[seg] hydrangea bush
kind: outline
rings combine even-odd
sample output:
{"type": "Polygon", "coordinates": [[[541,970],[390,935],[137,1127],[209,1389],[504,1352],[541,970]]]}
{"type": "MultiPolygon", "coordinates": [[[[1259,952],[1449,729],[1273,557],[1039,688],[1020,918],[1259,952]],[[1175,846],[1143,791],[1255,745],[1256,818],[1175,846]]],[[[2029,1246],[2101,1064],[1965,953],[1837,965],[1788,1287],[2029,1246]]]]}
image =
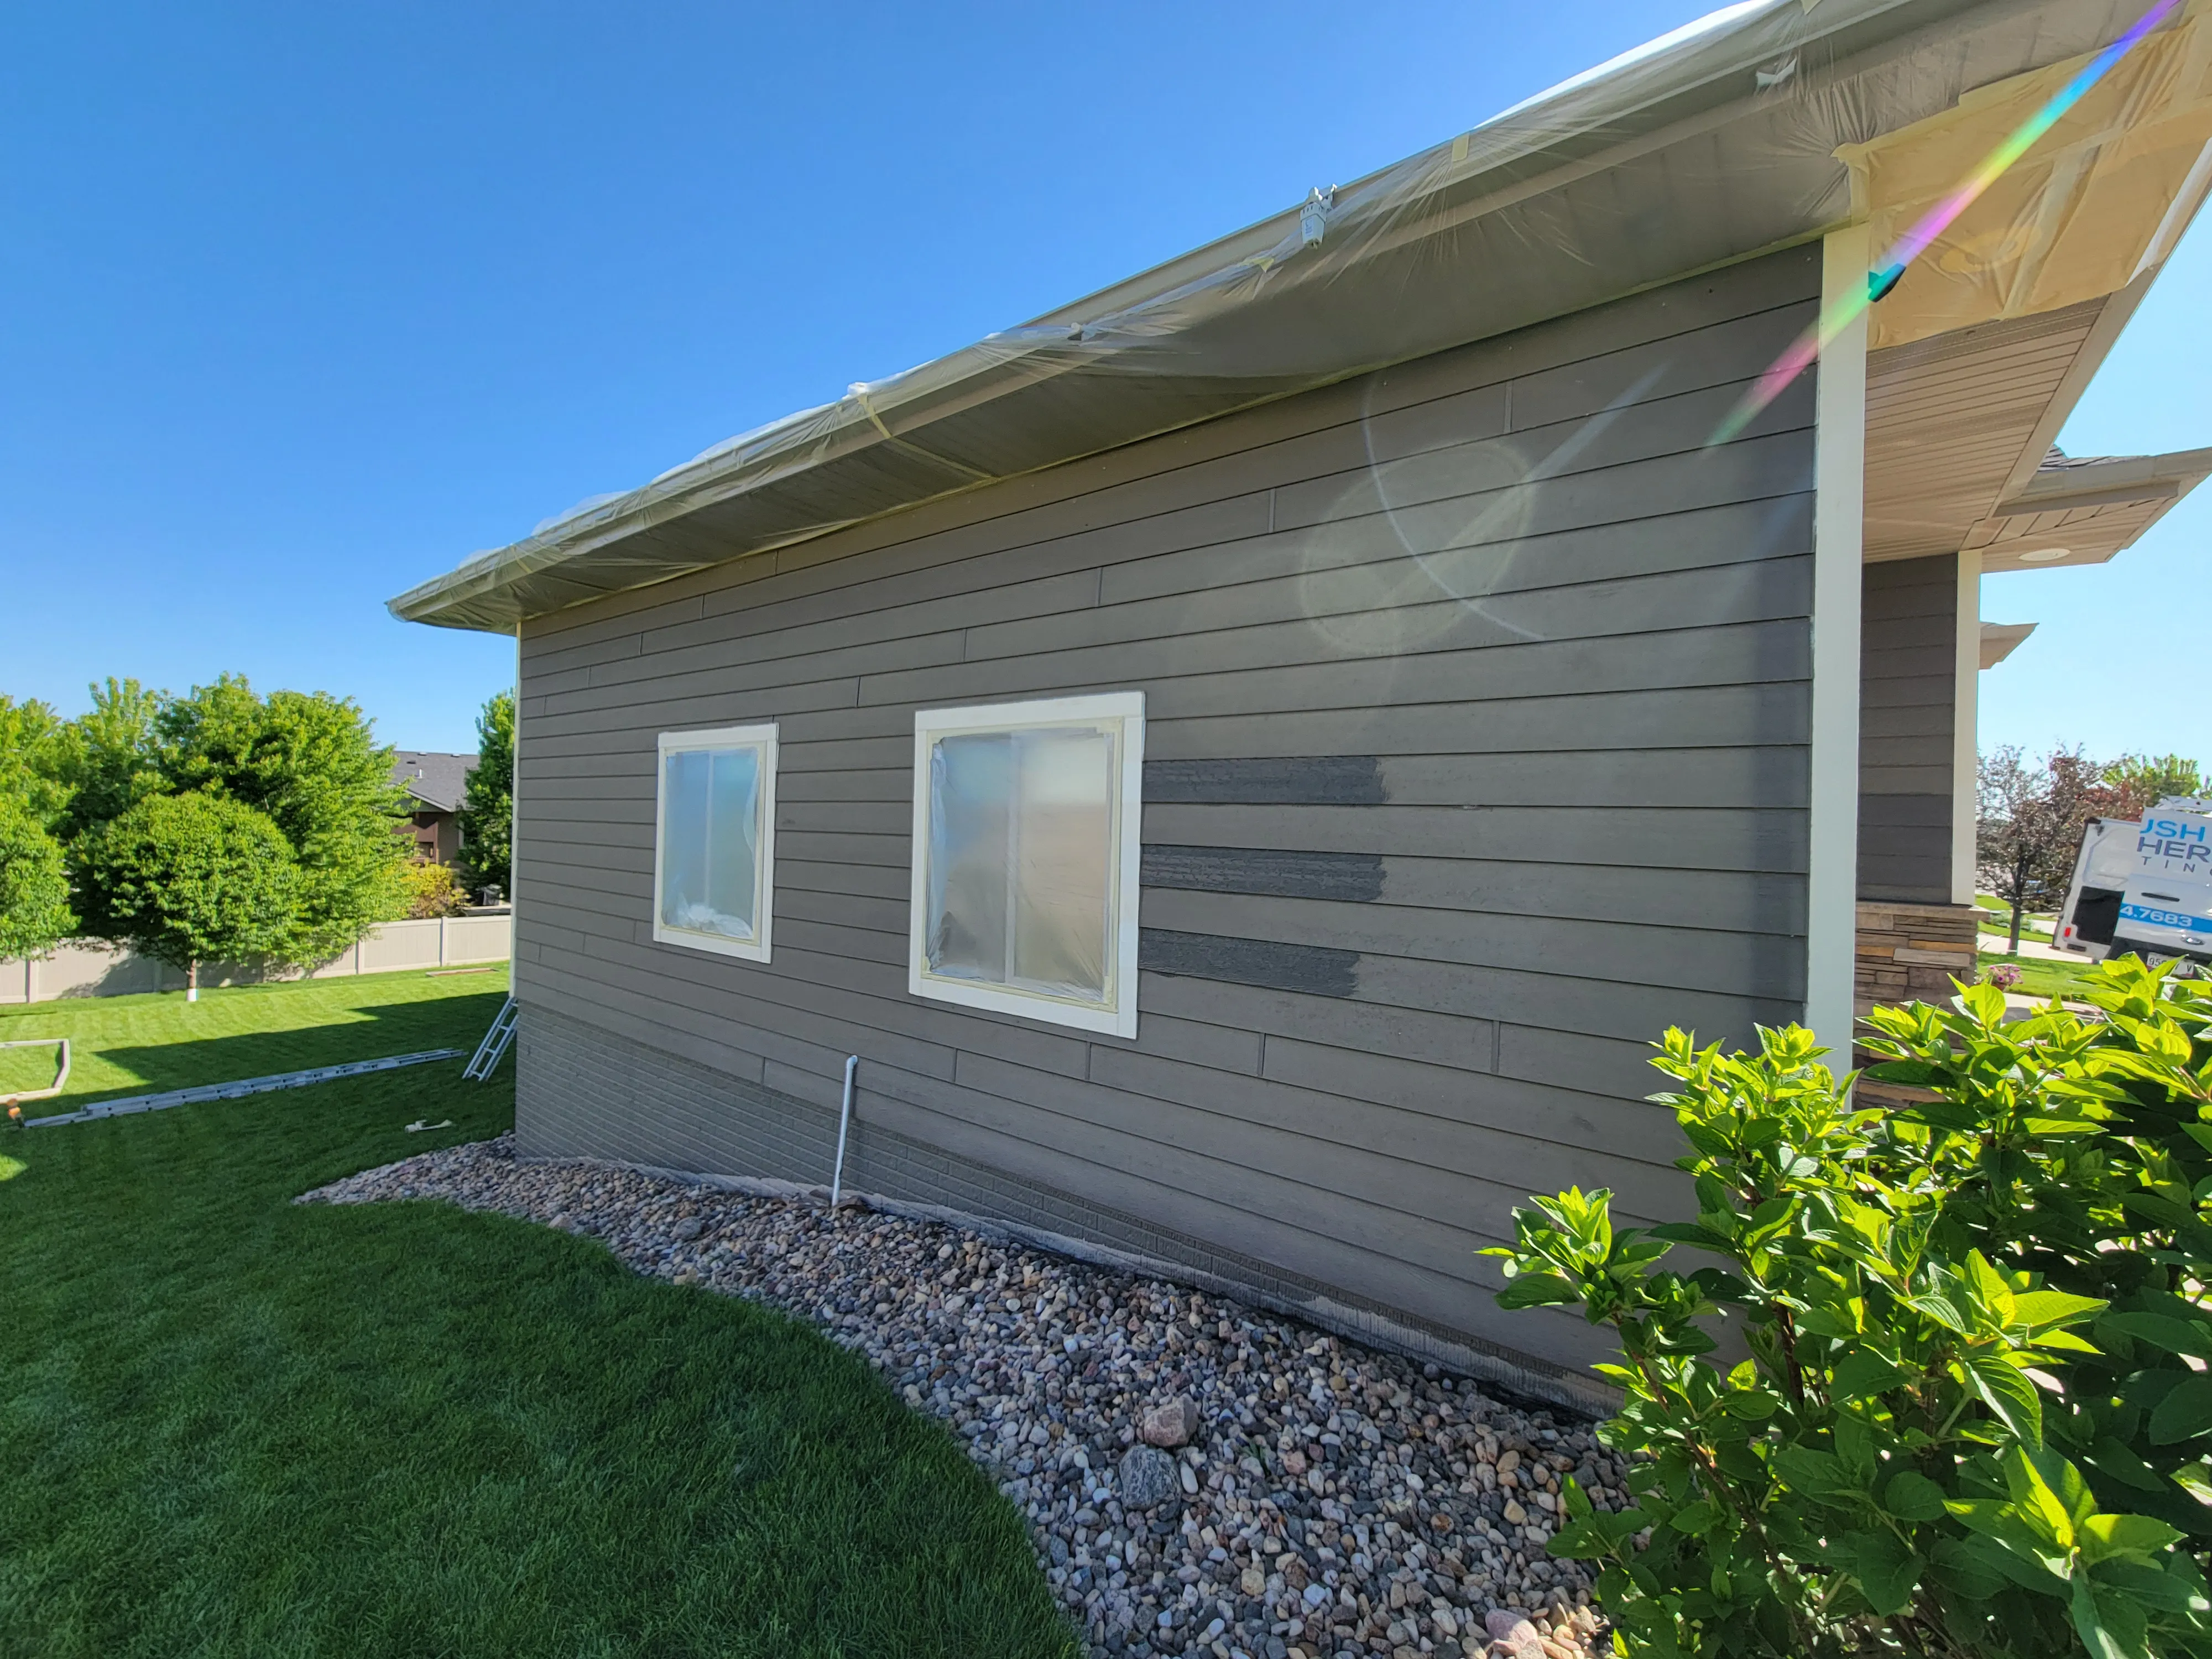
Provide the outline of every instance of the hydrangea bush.
{"type": "Polygon", "coordinates": [[[1516,1211],[1504,1306],[1574,1305],[1618,1334],[1620,1363],[1602,1367],[1625,1397],[1601,1437],[1633,1457],[1632,1509],[1605,1513],[1573,1490],[1553,1552],[1598,1565],[1597,1592],[1625,1656],[2094,1656],[2212,1655],[2204,1563],[2212,1534],[2212,994],[2127,958],[2100,968],[2087,998],[2102,1018],[2051,1007],[2011,1022],[1995,986],[1962,988],[1954,1005],[1877,1010],[1863,1042],[1909,1105],[1864,1103],[1805,1029],[1761,1030],[1758,1052],[1727,1054],[1670,1030],[1656,1060],[1690,1146],[1697,1218],[1645,1230],[1615,1225],[1609,1193],[1570,1190],[1516,1211]]]}

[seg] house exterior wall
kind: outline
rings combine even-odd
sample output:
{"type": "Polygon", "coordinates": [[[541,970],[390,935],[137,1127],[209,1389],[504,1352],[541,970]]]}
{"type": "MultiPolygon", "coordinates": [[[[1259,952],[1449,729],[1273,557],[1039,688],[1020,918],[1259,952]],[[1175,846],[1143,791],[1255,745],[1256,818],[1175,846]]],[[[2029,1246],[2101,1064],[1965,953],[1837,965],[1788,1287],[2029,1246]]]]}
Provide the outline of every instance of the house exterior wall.
{"type": "Polygon", "coordinates": [[[844,1056],[860,1055],[851,1186],[1112,1244],[1337,1322],[1492,1357],[1533,1382],[1569,1389],[1599,1344],[1577,1317],[1498,1312],[1483,1247],[1507,1237],[1514,1203],[1571,1183],[1612,1186],[1629,1217],[1656,1219],[1683,1201],[1672,1115],[1651,1104],[1644,1043],[1670,1022],[1732,1040],[1802,1011],[1814,398],[1809,376],[1730,444],[1705,441],[1744,387],[1814,316],[1821,255],[1799,249],[528,625],[522,641],[516,987],[524,1007],[517,1127],[523,1151],[810,1182],[826,1180],[844,1056]],[[1128,689],[1147,694],[1139,1032],[1128,1042],[916,1000],[906,994],[912,734],[916,708],[1128,689]],[[652,941],[650,902],[656,734],[774,720],[780,728],[774,961],[758,966],[652,941]]]}
{"type": "Polygon", "coordinates": [[[461,830],[457,812],[425,809],[412,811],[407,829],[401,832],[414,842],[416,857],[451,867],[457,864],[461,845],[461,830]]]}
{"type": "Polygon", "coordinates": [[[1871,563],[1865,569],[1863,617],[1859,898],[1863,902],[1942,906],[1952,901],[1954,740],[1959,586],[1956,555],[1871,563]]]}

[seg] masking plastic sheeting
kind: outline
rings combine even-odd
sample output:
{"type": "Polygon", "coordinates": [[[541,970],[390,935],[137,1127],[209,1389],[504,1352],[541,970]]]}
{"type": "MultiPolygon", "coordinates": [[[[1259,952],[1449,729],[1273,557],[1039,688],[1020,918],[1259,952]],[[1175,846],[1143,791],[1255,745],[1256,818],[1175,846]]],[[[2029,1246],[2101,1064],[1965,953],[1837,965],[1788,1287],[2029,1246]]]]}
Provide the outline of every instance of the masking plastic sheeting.
{"type": "Polygon", "coordinates": [[[1100,1006],[1107,997],[1113,929],[1115,733],[1094,726],[1035,728],[942,736],[931,746],[927,888],[927,971],[933,975],[1100,1006]]]}
{"type": "Polygon", "coordinates": [[[596,500],[391,602],[400,618],[506,631],[523,619],[817,535],[951,493],[1096,453],[1349,375],[1517,329],[1820,233],[1850,214],[1850,180],[1837,151],[1952,108],[1969,92],[2088,53],[2117,39],[2142,12],[2136,0],[1753,0],[1668,35],[1418,156],[1344,188],[1316,190],[1302,206],[1045,318],[721,444],[635,491],[596,500]]]}
{"type": "MultiPolygon", "coordinates": [[[[2166,257],[2212,182],[2212,28],[2201,3],[2123,59],[1937,239],[1869,315],[1869,349],[1880,349],[1992,320],[2049,313],[2111,294],[2166,257]]],[[[1967,94],[1956,108],[1839,153],[1853,175],[1854,200],[1868,220],[1877,257],[2053,97],[2087,60],[2075,59],[1967,94]]]]}

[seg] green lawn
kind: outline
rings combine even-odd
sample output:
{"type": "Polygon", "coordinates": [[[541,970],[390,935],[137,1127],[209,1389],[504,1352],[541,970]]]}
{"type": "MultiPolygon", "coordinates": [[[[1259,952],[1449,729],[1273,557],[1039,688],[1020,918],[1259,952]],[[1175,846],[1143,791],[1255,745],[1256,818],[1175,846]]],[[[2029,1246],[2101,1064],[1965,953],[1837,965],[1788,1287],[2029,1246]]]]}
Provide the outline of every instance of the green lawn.
{"type": "MultiPolygon", "coordinates": [[[[904,1409],[865,1365],[801,1325],[753,1305],[635,1276],[589,1240],[435,1204],[294,1206],[294,1194],[358,1169],[508,1127],[512,1084],[464,1085],[455,1061],[297,1091],[94,1123],[1,1133],[0,1272],[0,1654],[14,1656],[356,1655],[1071,1655],[1076,1648],[1031,1560],[1020,1520],[939,1426],[904,1409]],[[449,1132],[407,1135],[404,1123],[453,1117],[449,1132]]],[[[88,1094],[202,1082],[434,1046],[470,1047],[493,1015],[503,983],[393,975],[289,987],[46,1006],[0,1014],[0,1037],[69,1031],[88,1094]]]]}
{"type": "MultiPolygon", "coordinates": [[[[240,1079],[442,1047],[474,1048],[507,986],[503,966],[490,974],[429,975],[418,971],[202,992],[199,1002],[187,1005],[180,994],[77,1000],[0,1008],[0,1042],[52,1036],[72,1039],[72,1071],[68,1091],[28,1115],[62,1111],[101,1098],[240,1079]]],[[[54,1050],[0,1048],[0,1092],[46,1086],[53,1079],[54,1050]]]]}
{"type": "MultiPolygon", "coordinates": [[[[1975,904],[1984,913],[1977,920],[1981,931],[2009,937],[2010,909],[2003,902],[1986,894],[1976,895],[1975,904]]],[[[2056,915],[2030,911],[2023,913],[2021,937],[2045,943],[2052,942],[2056,923],[2056,915]]]]}

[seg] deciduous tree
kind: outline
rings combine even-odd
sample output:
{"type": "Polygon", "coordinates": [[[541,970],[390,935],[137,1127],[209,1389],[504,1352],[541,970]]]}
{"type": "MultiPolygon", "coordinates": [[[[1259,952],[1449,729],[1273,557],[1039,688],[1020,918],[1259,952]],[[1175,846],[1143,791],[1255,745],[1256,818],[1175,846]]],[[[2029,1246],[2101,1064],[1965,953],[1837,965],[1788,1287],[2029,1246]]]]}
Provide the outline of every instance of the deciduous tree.
{"type": "Polygon", "coordinates": [[[407,844],[393,832],[405,809],[391,778],[392,750],[376,744],[370,724],[356,703],[321,692],[276,691],[263,700],[242,677],[226,677],[163,704],[155,723],[159,766],[168,787],[179,793],[202,792],[238,801],[266,815],[284,837],[298,870],[295,935],[285,949],[295,961],[321,960],[350,945],[374,924],[405,915],[410,898],[406,880],[407,844]]]}
{"type": "Polygon", "coordinates": [[[501,691],[487,701],[477,719],[478,763],[468,779],[466,802],[459,816],[463,840],[461,860],[471,890],[494,884],[511,896],[514,766],[514,701],[512,692],[501,691]]]}
{"type": "Polygon", "coordinates": [[[0,958],[43,956],[74,931],[76,921],[70,903],[70,883],[61,846],[17,797],[0,793],[0,958]]]}
{"type": "Polygon", "coordinates": [[[2024,911],[2062,901],[2071,878],[2085,824],[2091,817],[2115,811],[2116,793],[2103,781],[2104,767],[2084,757],[2080,749],[2057,749],[2037,761],[2027,761],[2018,745],[2007,745],[1981,758],[1978,777],[1978,865],[1981,885],[2011,907],[2009,951],[2017,953],[2024,911]]]}
{"type": "Polygon", "coordinates": [[[80,852],[80,866],[103,898],[100,933],[186,971],[189,1000],[197,1000],[198,963],[204,961],[294,960],[301,873],[284,836],[270,817],[240,801],[209,793],[152,796],[88,836],[80,852]]]}
{"type": "Polygon", "coordinates": [[[92,709],[66,724],[55,745],[52,764],[55,775],[67,791],[67,805],[53,825],[57,837],[68,846],[90,830],[113,820],[165,787],[157,764],[154,726],[167,694],[146,690],[137,680],[109,678],[91,687],[92,709]]]}
{"type": "Polygon", "coordinates": [[[2205,782],[2198,762],[2175,755],[2158,757],[2130,754],[2104,768],[2102,781],[2115,792],[2115,815],[2138,819],[2163,799],[2173,796],[2194,797],[2204,793],[2205,782]]]}

